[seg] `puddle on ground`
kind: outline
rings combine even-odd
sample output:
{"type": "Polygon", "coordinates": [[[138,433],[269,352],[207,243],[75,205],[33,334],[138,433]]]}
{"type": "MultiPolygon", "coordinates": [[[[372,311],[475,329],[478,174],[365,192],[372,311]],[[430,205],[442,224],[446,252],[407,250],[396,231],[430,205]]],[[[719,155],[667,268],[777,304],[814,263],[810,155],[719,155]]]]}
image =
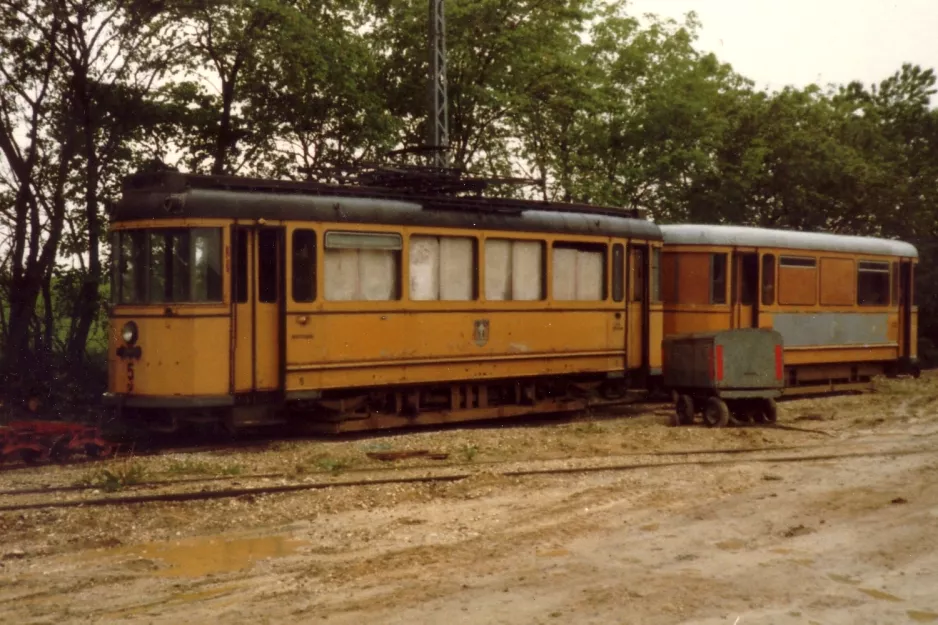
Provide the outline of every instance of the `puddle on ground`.
{"type": "Polygon", "coordinates": [[[907,614],[911,620],[921,623],[933,622],[938,621],[938,613],[928,611],[908,610],[907,614]]]}
{"type": "Polygon", "coordinates": [[[871,597],[882,600],[897,602],[902,602],[903,599],[889,593],[875,589],[867,588],[859,588],[860,591],[866,594],[871,597]]]}
{"type": "Polygon", "coordinates": [[[742,549],[746,545],[745,541],[738,539],[731,539],[722,541],[715,544],[716,547],[722,550],[737,550],[742,549]]]}
{"type": "Polygon", "coordinates": [[[155,571],[155,575],[165,577],[202,577],[210,574],[229,573],[247,568],[255,562],[264,559],[288,556],[307,543],[282,536],[263,536],[265,537],[227,539],[219,537],[193,539],[129,546],[105,550],[103,554],[93,552],[92,557],[119,555],[130,555],[146,560],[160,560],[169,566],[155,571]]]}
{"type": "Polygon", "coordinates": [[[845,584],[852,585],[858,585],[861,580],[846,575],[834,574],[828,574],[828,578],[834,581],[845,584]]]}

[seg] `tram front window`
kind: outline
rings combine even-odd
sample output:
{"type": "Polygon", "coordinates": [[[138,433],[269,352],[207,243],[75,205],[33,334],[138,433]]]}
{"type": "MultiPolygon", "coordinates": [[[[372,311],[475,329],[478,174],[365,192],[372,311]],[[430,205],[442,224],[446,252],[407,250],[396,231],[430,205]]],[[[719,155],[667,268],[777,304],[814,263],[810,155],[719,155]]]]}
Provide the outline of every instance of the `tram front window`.
{"type": "Polygon", "coordinates": [[[117,231],[113,235],[113,246],[115,273],[112,289],[112,300],[120,304],[203,303],[222,302],[222,232],[220,228],[177,229],[142,229],[117,231]]]}

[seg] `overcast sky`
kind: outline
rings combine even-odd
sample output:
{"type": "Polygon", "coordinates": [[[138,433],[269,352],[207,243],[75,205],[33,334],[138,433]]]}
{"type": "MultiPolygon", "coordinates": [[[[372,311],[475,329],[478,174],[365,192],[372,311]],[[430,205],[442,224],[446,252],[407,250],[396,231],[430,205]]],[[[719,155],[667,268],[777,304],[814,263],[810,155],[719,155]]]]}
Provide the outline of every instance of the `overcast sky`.
{"type": "Polygon", "coordinates": [[[715,52],[720,59],[731,64],[737,72],[755,81],[757,88],[778,89],[787,85],[804,86],[813,82],[822,85],[860,80],[867,85],[882,80],[898,70],[903,62],[917,63],[924,68],[935,68],[938,64],[938,0],[629,0],[633,14],[651,13],[680,20],[688,11],[695,11],[702,25],[697,48],[715,52]]]}

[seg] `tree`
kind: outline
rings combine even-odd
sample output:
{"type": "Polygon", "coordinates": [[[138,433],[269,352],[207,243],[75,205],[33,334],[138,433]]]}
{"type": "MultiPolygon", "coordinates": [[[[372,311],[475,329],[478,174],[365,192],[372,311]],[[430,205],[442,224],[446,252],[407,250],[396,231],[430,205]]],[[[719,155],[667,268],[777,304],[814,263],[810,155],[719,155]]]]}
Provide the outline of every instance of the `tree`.
{"type": "MultiPolygon", "coordinates": [[[[73,366],[81,365],[89,330],[99,312],[99,288],[102,272],[100,245],[103,230],[101,203],[106,183],[112,181],[128,158],[127,147],[141,123],[134,110],[166,67],[162,56],[151,47],[159,33],[167,31],[155,21],[160,12],[150,2],[123,0],[0,0],[0,78],[0,149],[5,157],[0,170],[0,182],[15,198],[7,214],[13,230],[9,293],[11,302],[4,354],[8,371],[21,372],[38,368],[21,366],[30,359],[29,338],[33,336],[36,355],[49,354],[54,336],[51,285],[60,251],[83,260],[81,287],[75,295],[67,352],[73,366]],[[43,330],[35,329],[36,301],[41,293],[43,302],[43,330]]],[[[50,367],[46,359],[39,368],[50,367]]]]}

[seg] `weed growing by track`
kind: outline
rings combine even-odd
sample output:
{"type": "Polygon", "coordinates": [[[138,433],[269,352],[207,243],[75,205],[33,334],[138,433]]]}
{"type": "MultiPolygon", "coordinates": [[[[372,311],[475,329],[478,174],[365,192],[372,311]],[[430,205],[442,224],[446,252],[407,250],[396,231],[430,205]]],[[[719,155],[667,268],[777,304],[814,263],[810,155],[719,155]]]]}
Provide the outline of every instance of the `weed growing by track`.
{"type": "Polygon", "coordinates": [[[98,488],[106,492],[117,492],[131,486],[143,483],[147,477],[147,469],[140,463],[132,459],[110,463],[106,466],[97,467],[84,475],[76,481],[76,485],[98,488]]]}

